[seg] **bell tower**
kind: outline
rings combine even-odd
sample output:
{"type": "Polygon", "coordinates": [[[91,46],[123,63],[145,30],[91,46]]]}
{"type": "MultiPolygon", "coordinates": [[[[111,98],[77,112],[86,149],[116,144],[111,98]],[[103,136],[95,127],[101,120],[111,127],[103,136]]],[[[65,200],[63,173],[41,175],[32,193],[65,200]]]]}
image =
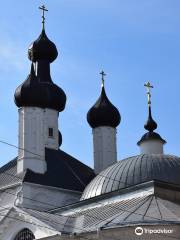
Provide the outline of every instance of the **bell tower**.
{"type": "Polygon", "coordinates": [[[52,82],[50,71],[50,64],[58,57],[58,52],[55,45],[47,36],[45,30],[45,18],[44,14],[47,9],[43,6],[39,8],[43,11],[42,18],[42,30],[39,36],[30,46],[28,50],[28,57],[31,62],[31,70],[26,80],[16,89],[14,97],[16,106],[18,107],[19,117],[19,149],[17,169],[18,175],[28,168],[37,173],[45,173],[47,169],[45,158],[45,148],[48,148],[57,150],[59,147],[59,139],[61,139],[61,135],[58,129],[58,120],[59,112],[64,110],[66,102],[66,96],[63,90],[52,82]]]}
{"type": "Polygon", "coordinates": [[[101,93],[100,96],[96,102],[87,113],[87,120],[89,124],[92,128],[93,137],[94,157],[94,167],[95,173],[98,173],[109,166],[117,162],[117,157],[116,134],[116,128],[119,124],[121,120],[121,117],[119,112],[117,108],[111,103],[106,94],[105,89],[104,82],[104,78],[106,74],[103,71],[100,73],[102,77],[101,93]]]}

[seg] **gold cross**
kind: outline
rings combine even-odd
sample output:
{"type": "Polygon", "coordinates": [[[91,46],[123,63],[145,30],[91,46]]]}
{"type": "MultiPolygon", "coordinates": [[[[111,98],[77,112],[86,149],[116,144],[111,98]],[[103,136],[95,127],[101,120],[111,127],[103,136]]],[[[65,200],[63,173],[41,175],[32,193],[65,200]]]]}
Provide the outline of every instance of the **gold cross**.
{"type": "Polygon", "coordinates": [[[43,6],[39,7],[40,10],[42,10],[42,19],[43,29],[44,31],[45,23],[45,11],[48,11],[48,9],[46,9],[45,5],[41,5],[43,6]]]}
{"type": "Polygon", "coordinates": [[[106,75],[104,71],[102,71],[101,70],[100,75],[102,75],[102,87],[104,87],[104,78],[106,75]]]}
{"type": "Polygon", "coordinates": [[[149,81],[143,85],[146,87],[147,90],[148,102],[149,107],[151,104],[151,88],[153,88],[153,87],[149,81]]]}

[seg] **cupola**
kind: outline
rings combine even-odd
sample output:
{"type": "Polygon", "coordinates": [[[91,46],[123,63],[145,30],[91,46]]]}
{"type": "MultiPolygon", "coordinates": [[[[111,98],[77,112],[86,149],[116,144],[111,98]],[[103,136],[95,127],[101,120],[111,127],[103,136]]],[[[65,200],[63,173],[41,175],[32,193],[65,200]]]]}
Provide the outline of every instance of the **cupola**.
{"type": "Polygon", "coordinates": [[[50,62],[50,63],[54,61],[57,57],[58,56],[58,52],[56,46],[53,42],[49,40],[45,32],[45,29],[42,29],[42,31],[40,35],[37,40],[34,41],[29,47],[28,51],[28,55],[29,59],[33,62],[36,62],[42,60],[46,60],[50,62]]]}
{"type": "Polygon", "coordinates": [[[42,23],[43,23],[42,31],[38,39],[33,42],[30,46],[28,52],[28,56],[32,63],[31,67],[31,71],[26,80],[19,86],[17,88],[14,96],[15,100],[15,104],[19,107],[35,107],[53,109],[59,112],[63,111],[65,107],[66,101],[66,96],[63,90],[55,84],[53,82],[51,78],[50,71],[50,65],[56,58],[58,54],[57,48],[53,42],[49,40],[45,32],[44,21],[45,20],[44,15],[45,8],[44,6],[40,8],[43,10],[43,19],[42,23]]]}
{"type": "Polygon", "coordinates": [[[56,58],[58,54],[57,48],[53,42],[49,40],[45,31],[45,19],[44,14],[47,9],[43,6],[39,8],[43,11],[42,18],[42,31],[38,39],[33,42],[29,48],[28,52],[28,56],[31,61],[31,69],[29,74],[25,81],[16,88],[14,96],[15,103],[18,107],[19,119],[19,149],[18,156],[17,173],[20,174],[27,169],[29,169],[37,173],[44,174],[48,169],[46,158],[46,149],[52,149],[57,151],[60,147],[62,143],[62,136],[59,130],[58,124],[59,112],[64,110],[66,102],[66,95],[62,89],[52,81],[50,71],[50,65],[56,58]]]}
{"type": "Polygon", "coordinates": [[[148,104],[148,118],[144,126],[144,127],[148,132],[145,133],[138,142],[138,146],[140,146],[141,153],[150,154],[162,154],[163,152],[163,145],[167,142],[157,133],[153,131],[156,130],[157,126],[157,124],[152,117],[151,108],[151,94],[150,89],[154,87],[149,83],[151,82],[147,82],[144,86],[147,88],[148,104]]]}
{"type": "Polygon", "coordinates": [[[95,173],[98,173],[109,166],[117,162],[117,151],[116,136],[117,132],[116,127],[119,125],[121,118],[120,114],[117,108],[111,103],[106,94],[104,84],[104,76],[106,75],[103,71],[100,73],[102,76],[102,85],[101,92],[100,96],[96,102],[87,113],[87,120],[89,124],[92,128],[93,140],[94,165],[94,169],[95,173]]]}
{"type": "Polygon", "coordinates": [[[31,70],[30,73],[25,81],[19,86],[17,88],[14,95],[15,103],[18,107],[36,107],[53,109],[59,111],[59,112],[64,110],[66,101],[66,96],[63,90],[55,84],[52,82],[41,82],[39,78],[35,74],[34,65],[32,62],[31,66],[31,70]]]}
{"type": "Polygon", "coordinates": [[[98,99],[95,104],[91,107],[87,114],[87,120],[89,124],[92,128],[94,128],[102,126],[107,126],[115,128],[118,126],[121,120],[121,117],[119,112],[117,108],[111,103],[106,94],[104,84],[104,78],[105,74],[102,70],[101,74],[102,76],[102,82],[101,93],[98,99]]]}

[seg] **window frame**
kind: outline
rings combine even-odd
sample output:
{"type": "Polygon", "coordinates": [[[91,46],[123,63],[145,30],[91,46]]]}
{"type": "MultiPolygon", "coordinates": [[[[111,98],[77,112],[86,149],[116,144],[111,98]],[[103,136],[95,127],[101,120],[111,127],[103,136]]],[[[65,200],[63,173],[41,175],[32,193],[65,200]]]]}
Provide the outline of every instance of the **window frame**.
{"type": "Polygon", "coordinates": [[[48,127],[48,138],[54,138],[54,128],[52,127],[48,127]],[[51,133],[53,134],[50,134],[51,133]]]}

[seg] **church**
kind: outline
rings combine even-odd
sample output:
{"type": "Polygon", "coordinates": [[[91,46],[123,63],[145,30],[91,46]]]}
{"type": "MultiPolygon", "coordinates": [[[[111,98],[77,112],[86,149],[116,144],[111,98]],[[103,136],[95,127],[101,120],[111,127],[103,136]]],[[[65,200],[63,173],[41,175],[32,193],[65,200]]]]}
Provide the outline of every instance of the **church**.
{"type": "Polygon", "coordinates": [[[117,148],[116,144],[117,134],[117,128],[121,121],[121,116],[118,108],[113,105],[109,99],[104,82],[105,72],[101,72],[102,83],[100,95],[95,103],[87,112],[87,122],[92,129],[94,160],[94,170],[61,149],[62,137],[58,124],[59,116],[66,106],[66,93],[52,81],[50,66],[58,56],[56,45],[49,39],[45,30],[45,19],[44,15],[46,8],[42,5],[42,30],[38,38],[29,46],[28,55],[30,62],[30,71],[25,81],[15,89],[14,100],[19,114],[18,145],[18,156],[0,168],[0,212],[0,240],[31,240],[35,239],[48,240],[62,240],[66,239],[87,240],[97,239],[105,240],[168,239],[166,240],[180,239],[180,157],[163,153],[166,142],[155,130],[158,126],[152,115],[151,96],[152,85],[148,81],[145,85],[148,99],[148,115],[144,127],[146,131],[137,143],[139,147],[139,154],[125,159],[117,159],[117,148]]]}

